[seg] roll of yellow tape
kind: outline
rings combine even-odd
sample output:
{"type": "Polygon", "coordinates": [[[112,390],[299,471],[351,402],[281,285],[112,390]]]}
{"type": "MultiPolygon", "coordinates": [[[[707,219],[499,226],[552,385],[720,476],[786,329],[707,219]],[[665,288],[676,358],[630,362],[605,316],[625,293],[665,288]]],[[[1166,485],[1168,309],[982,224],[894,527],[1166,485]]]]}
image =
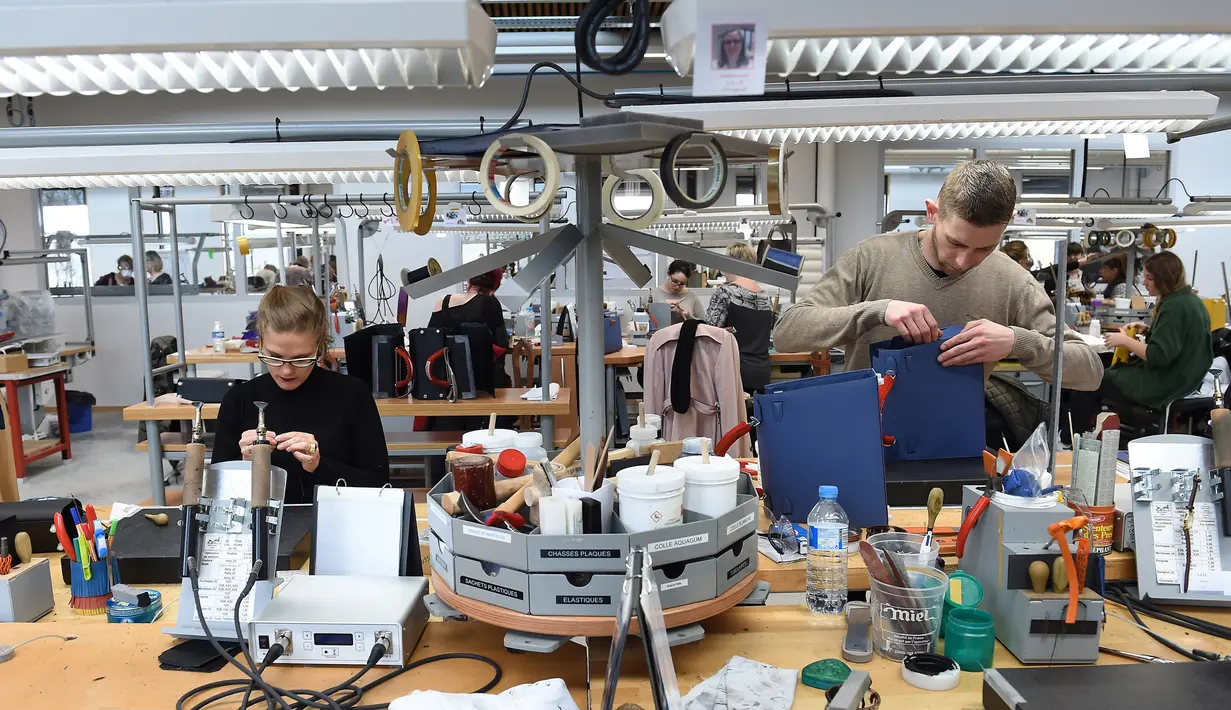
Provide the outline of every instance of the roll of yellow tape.
{"type": "Polygon", "coordinates": [[[416,136],[413,131],[407,130],[401,133],[396,150],[394,178],[396,195],[395,206],[398,221],[402,231],[414,232],[419,220],[422,191],[422,161],[416,136]]]}
{"type": "Polygon", "coordinates": [[[250,249],[247,237],[241,236],[237,238],[237,245],[241,255],[245,255],[245,256],[250,254],[250,249]]]}
{"type": "Polygon", "coordinates": [[[1153,249],[1157,244],[1157,239],[1159,236],[1159,230],[1152,226],[1146,226],[1141,231],[1143,247],[1147,249],[1153,249]]]}
{"type": "Polygon", "coordinates": [[[551,208],[560,185],[560,169],[558,160],[553,150],[542,140],[532,135],[513,133],[499,137],[491,144],[483,155],[479,170],[483,192],[495,209],[503,214],[520,218],[541,217],[551,208]],[[523,206],[515,206],[501,196],[493,183],[495,178],[493,162],[499,155],[502,150],[507,150],[513,148],[517,148],[538,154],[543,164],[542,177],[544,181],[544,187],[538,198],[523,206]]]}
{"type": "Polygon", "coordinates": [[[1161,237],[1160,244],[1165,249],[1171,249],[1177,244],[1177,234],[1174,229],[1168,228],[1163,228],[1160,233],[1161,237]]]}
{"type": "Polygon", "coordinates": [[[612,224],[632,229],[644,229],[661,217],[666,203],[666,193],[661,179],[654,170],[646,168],[627,170],[627,175],[641,177],[649,184],[652,199],[649,208],[641,216],[630,218],[621,215],[615,207],[613,200],[616,188],[626,179],[617,174],[610,174],[604,183],[602,207],[603,213],[612,224]]]}
{"type": "Polygon", "coordinates": [[[787,157],[780,146],[771,146],[767,168],[767,187],[768,209],[771,215],[785,215],[789,210],[787,195],[787,157]]]}
{"type": "Polygon", "coordinates": [[[436,174],[434,170],[430,170],[422,173],[427,185],[428,193],[427,204],[422,213],[418,215],[416,224],[413,229],[414,234],[425,235],[430,232],[435,218],[437,190],[437,185],[436,174]]]}

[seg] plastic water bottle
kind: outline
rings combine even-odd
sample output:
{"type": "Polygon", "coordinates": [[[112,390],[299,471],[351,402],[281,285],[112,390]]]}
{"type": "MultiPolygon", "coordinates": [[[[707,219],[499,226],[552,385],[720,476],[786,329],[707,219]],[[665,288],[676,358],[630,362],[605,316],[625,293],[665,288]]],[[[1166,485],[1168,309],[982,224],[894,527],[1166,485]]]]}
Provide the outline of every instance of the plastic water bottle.
{"type": "Polygon", "coordinates": [[[226,350],[225,335],[223,327],[220,321],[215,321],[212,332],[213,348],[214,353],[220,354],[224,354],[226,350]]]}
{"type": "Polygon", "coordinates": [[[808,515],[808,546],[806,596],[809,609],[815,613],[840,616],[847,601],[847,539],[849,524],[847,516],[837,501],[839,489],[835,486],[819,486],[820,500],[808,515]]]}

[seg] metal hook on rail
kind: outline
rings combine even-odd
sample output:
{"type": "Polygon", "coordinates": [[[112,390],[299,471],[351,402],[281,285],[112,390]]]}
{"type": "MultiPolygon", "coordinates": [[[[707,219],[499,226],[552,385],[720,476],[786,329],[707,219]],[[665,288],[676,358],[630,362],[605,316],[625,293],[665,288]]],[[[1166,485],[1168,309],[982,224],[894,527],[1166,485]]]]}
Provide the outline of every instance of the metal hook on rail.
{"type": "Polygon", "coordinates": [[[350,205],[349,198],[349,193],[345,193],[345,203],[344,207],[350,209],[349,214],[343,214],[343,207],[339,207],[337,211],[337,216],[344,219],[356,216],[355,213],[354,207],[350,205]]]}
{"type": "Polygon", "coordinates": [[[395,215],[395,210],[389,200],[388,193],[383,193],[383,200],[385,207],[381,209],[382,215],[387,218],[393,218],[395,215]]]}
{"type": "Polygon", "coordinates": [[[279,194],[272,209],[275,215],[280,220],[284,220],[288,218],[289,213],[286,207],[281,201],[282,195],[279,194]],[[277,213],[279,207],[283,208],[281,214],[277,213]]]}
{"type": "Polygon", "coordinates": [[[356,207],[352,207],[353,213],[361,220],[366,219],[370,214],[370,208],[364,202],[360,201],[356,207]],[[362,207],[364,211],[361,216],[358,214],[357,209],[358,207],[362,207]]]}
{"type": "Polygon", "coordinates": [[[316,212],[311,203],[311,193],[302,195],[303,199],[301,203],[301,213],[305,219],[311,219],[316,216],[316,212]]]}
{"type": "Polygon", "coordinates": [[[466,205],[467,212],[473,217],[479,217],[482,213],[482,205],[477,200],[477,192],[472,191],[470,198],[472,203],[479,209],[476,211],[471,211],[470,205],[466,205]]]}
{"type": "Polygon", "coordinates": [[[332,218],[334,214],[334,209],[328,202],[328,195],[323,193],[322,198],[322,206],[316,210],[319,216],[327,220],[332,218]],[[328,209],[328,214],[323,210],[328,209]]]}
{"type": "Polygon", "coordinates": [[[238,210],[240,217],[246,220],[253,220],[255,217],[255,212],[251,205],[248,204],[249,196],[245,194],[243,204],[238,210]],[[243,209],[245,206],[248,210],[248,215],[245,217],[243,209]]]}

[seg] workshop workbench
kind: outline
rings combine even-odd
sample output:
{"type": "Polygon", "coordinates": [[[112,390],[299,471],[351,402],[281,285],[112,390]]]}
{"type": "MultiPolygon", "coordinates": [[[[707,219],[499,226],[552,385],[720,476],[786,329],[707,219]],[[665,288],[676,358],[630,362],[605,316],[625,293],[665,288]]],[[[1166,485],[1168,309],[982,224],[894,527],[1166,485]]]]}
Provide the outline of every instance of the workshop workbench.
{"type": "MultiPolygon", "coordinates": [[[[0,624],[0,643],[13,644],[47,633],[79,635],[77,640],[41,639],[18,650],[15,658],[3,666],[5,698],[24,710],[58,709],[86,703],[93,709],[166,710],[190,687],[240,675],[232,668],[211,674],[160,671],[156,656],[174,642],[159,631],[161,625],[119,625],[63,618],[46,624],[0,624]]],[[[704,622],[705,640],[672,648],[673,663],[683,692],[716,672],[735,654],[780,667],[798,669],[817,659],[839,657],[844,627],[829,625],[800,606],[737,607],[704,622]]],[[[551,677],[563,677],[580,708],[586,708],[586,665],[584,648],[569,643],[548,657],[529,653],[511,654],[503,648],[504,630],[478,622],[431,622],[412,658],[457,651],[488,655],[503,668],[503,676],[495,691],[551,677]]],[[[926,692],[907,685],[901,678],[899,664],[878,658],[859,667],[872,673],[872,686],[882,696],[882,707],[921,710],[972,710],[982,707],[982,675],[963,672],[959,687],[949,692],[926,692]]],[[[364,703],[387,702],[419,688],[466,693],[490,678],[487,666],[467,661],[447,661],[411,671],[365,696],[364,703]]],[[[654,708],[639,644],[631,644],[624,656],[616,704],[630,702],[654,708]]],[[[1101,645],[1179,660],[1177,656],[1119,617],[1108,617],[1101,645]]],[[[327,687],[349,676],[356,669],[293,666],[271,668],[265,678],[282,687],[327,687]]],[[[602,696],[608,644],[605,640],[591,640],[592,699],[596,708],[602,696]]],[[[797,684],[794,708],[824,708],[823,692],[797,684]]],[[[1195,643],[1194,636],[1179,627],[1150,620],[1150,627],[1183,643],[1195,643]]],[[[1231,610],[1183,609],[1187,613],[1226,624],[1231,622],[1231,610]]],[[[1231,654],[1231,642],[1201,637],[1201,648],[1231,654]]],[[[997,667],[1018,667],[1013,656],[998,643],[994,662],[997,667]]],[[[1103,655],[1100,664],[1134,663],[1121,658],[1103,655]]],[[[366,678],[375,679],[387,671],[372,671],[366,678]]]]}
{"type": "Polygon", "coordinates": [[[67,403],[65,392],[65,377],[72,367],[67,361],[52,365],[0,373],[0,383],[3,387],[8,412],[11,419],[7,425],[9,435],[12,440],[16,478],[25,478],[27,465],[35,461],[59,452],[64,460],[72,457],[67,403]],[[55,440],[23,440],[23,428],[21,422],[21,409],[18,397],[19,388],[38,384],[50,380],[54,385],[59,438],[55,440]]]}

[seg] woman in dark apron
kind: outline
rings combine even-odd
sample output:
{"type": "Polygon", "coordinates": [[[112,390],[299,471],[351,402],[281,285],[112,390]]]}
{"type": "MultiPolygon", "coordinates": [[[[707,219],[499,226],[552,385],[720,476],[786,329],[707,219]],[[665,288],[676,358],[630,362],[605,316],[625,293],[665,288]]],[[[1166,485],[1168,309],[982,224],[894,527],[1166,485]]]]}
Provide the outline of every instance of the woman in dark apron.
{"type": "MultiPolygon", "coordinates": [[[[727,274],[727,283],[716,288],[710,299],[706,320],[710,325],[731,329],[739,346],[742,387],[750,395],[761,392],[770,380],[770,362],[769,358],[770,338],[776,316],[772,310],[769,297],[754,280],[727,274]]],[[[735,242],[726,249],[727,256],[753,263],[757,260],[755,251],[745,242],[735,242]]]]}

